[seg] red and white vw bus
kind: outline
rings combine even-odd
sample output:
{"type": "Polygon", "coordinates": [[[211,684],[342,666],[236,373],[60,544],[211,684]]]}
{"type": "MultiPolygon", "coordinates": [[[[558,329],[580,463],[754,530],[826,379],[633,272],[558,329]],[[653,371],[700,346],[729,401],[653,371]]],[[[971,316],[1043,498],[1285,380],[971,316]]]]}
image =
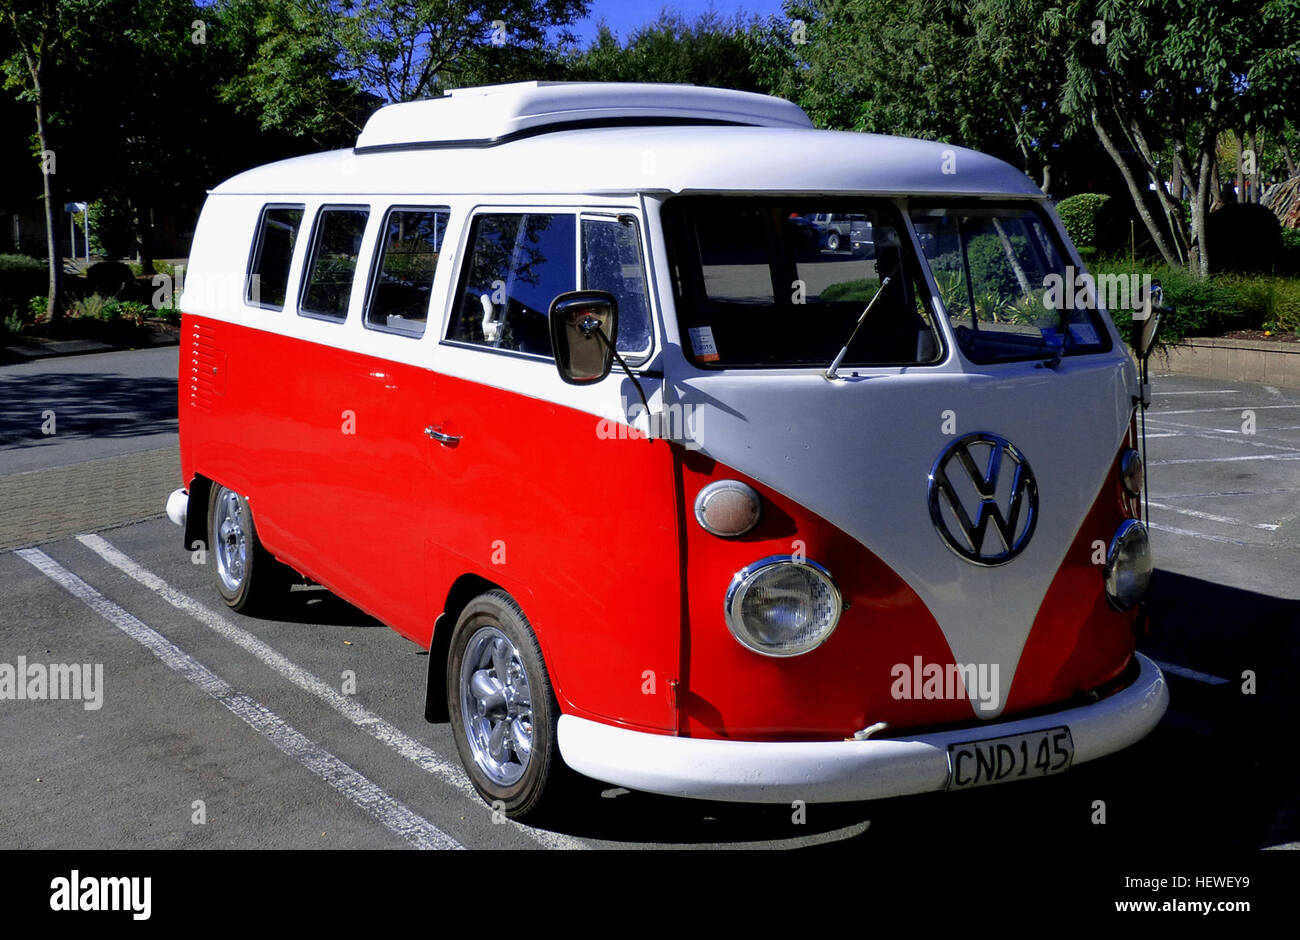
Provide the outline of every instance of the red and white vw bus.
{"type": "Polygon", "coordinates": [[[186,284],[180,402],[183,487],[169,500],[169,515],[212,549],[218,591],[235,610],[266,603],[298,571],[430,650],[426,717],[450,722],[465,767],[482,796],[518,818],[539,807],[567,768],[612,784],[668,794],[736,801],[846,801],[1042,777],[1133,744],[1156,726],[1168,703],[1161,671],[1135,649],[1139,602],[1150,572],[1134,421],[1141,390],[1132,357],[1092,293],[1053,303],[1044,285],[1077,284],[1084,268],[1044,196],[1021,172],[991,157],[940,143],[816,129],[796,105],[767,96],[686,86],[528,83],[475,89],[378,110],[351,149],[277,162],[239,175],[210,192],[197,227],[186,284]],[[856,218],[864,245],[831,247],[815,219],[826,214],[856,218]]]}

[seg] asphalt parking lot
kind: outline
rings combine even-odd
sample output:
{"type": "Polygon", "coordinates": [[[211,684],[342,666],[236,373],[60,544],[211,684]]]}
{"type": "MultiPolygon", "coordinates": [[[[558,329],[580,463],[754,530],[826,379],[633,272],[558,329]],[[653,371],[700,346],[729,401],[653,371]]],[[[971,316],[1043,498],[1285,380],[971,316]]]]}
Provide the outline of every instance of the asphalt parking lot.
{"type": "MultiPolygon", "coordinates": [[[[422,719],[426,653],[318,587],[298,586],[272,620],[228,612],[212,587],[212,570],[181,551],[179,531],[155,511],[137,521],[95,520],[95,501],[36,539],[0,541],[0,591],[3,595],[0,663],[102,663],[101,708],[79,701],[0,701],[0,848],[402,848],[792,847],[847,844],[868,856],[887,858],[960,830],[974,844],[1019,844],[1086,855],[1137,849],[1155,836],[1170,848],[1225,850],[1300,847],[1300,765],[1287,741],[1300,699],[1293,682],[1300,653],[1300,391],[1157,375],[1148,429],[1151,517],[1157,561],[1150,632],[1140,646],[1167,667],[1173,705],[1152,736],[1125,752],[1035,783],[860,804],[810,805],[801,818],[787,806],[748,806],[677,800],[584,783],[564,816],[538,829],[500,820],[469,789],[447,726],[422,719]],[[1094,819],[1098,799],[1106,805],[1105,825],[1094,819]]],[[[0,474],[0,489],[10,501],[34,500],[55,468],[33,469],[0,474]]],[[[106,456],[88,445],[70,467],[108,458],[160,465],[173,458],[169,447],[106,456]]],[[[140,477],[135,498],[160,509],[169,486],[163,475],[140,477]]]]}

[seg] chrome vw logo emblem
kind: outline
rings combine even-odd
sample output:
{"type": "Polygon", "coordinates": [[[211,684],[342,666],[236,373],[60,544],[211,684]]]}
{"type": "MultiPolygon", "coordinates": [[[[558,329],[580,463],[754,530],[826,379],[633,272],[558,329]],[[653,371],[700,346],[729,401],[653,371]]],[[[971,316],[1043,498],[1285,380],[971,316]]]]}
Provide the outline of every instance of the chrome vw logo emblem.
{"type": "Polygon", "coordinates": [[[942,539],[957,555],[974,564],[992,566],[1004,564],[1024,550],[1036,526],[1038,497],[1036,482],[1025,456],[1009,441],[990,433],[973,433],[961,437],[945,449],[933,466],[929,478],[928,500],[931,518],[942,539]]]}

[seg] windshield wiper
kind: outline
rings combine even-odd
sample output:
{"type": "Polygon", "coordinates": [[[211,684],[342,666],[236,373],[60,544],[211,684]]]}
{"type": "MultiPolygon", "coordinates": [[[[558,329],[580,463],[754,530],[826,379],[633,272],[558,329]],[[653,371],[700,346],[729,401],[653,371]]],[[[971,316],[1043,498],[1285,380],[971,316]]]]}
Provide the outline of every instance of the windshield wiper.
{"type": "Polygon", "coordinates": [[[828,368],[825,374],[828,379],[837,379],[837,371],[866,318],[881,295],[901,266],[901,260],[889,274],[884,278],[864,309],[848,339],[828,368]]]}

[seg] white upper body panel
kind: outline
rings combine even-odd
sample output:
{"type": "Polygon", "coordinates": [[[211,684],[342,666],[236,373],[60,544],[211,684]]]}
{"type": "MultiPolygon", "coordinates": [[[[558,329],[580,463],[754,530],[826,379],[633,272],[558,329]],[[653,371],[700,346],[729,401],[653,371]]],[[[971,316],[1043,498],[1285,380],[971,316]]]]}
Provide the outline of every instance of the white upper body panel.
{"type": "Polygon", "coordinates": [[[704,192],[867,193],[910,195],[996,196],[1045,198],[1040,189],[1019,170],[994,157],[944,143],[868,134],[784,127],[691,126],[594,127],[541,134],[493,146],[363,152],[340,150],[285,160],[249,170],[215,187],[213,194],[305,195],[366,192],[376,194],[608,194],[704,192]]]}

